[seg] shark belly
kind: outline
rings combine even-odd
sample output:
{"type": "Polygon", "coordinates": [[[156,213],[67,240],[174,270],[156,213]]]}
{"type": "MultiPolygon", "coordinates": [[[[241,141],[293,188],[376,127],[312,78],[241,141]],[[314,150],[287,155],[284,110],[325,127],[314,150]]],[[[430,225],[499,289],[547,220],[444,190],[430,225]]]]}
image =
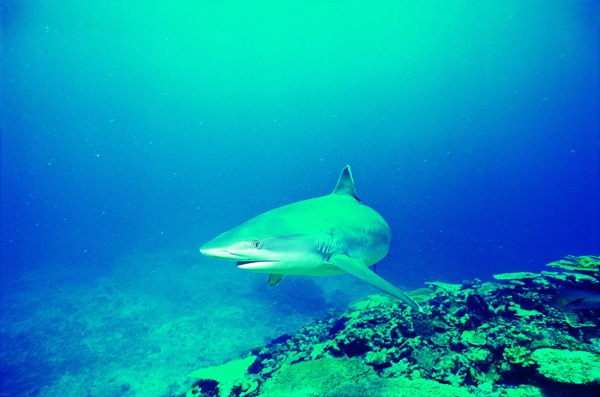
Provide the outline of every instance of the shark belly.
{"type": "Polygon", "coordinates": [[[238,263],[238,268],[254,272],[270,274],[291,275],[318,276],[325,276],[342,274],[346,272],[326,261],[321,261],[317,263],[313,262],[307,263],[308,262],[290,264],[284,263],[277,263],[251,262],[244,262],[238,263]]]}

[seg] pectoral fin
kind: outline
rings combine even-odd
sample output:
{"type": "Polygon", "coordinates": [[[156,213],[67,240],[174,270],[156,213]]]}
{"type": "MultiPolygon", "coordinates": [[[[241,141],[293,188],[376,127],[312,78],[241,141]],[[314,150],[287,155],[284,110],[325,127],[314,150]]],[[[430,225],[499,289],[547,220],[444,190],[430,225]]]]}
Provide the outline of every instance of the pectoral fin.
{"type": "Polygon", "coordinates": [[[420,305],[399,289],[369,269],[361,260],[348,257],[347,255],[339,254],[331,257],[329,261],[331,264],[369,284],[401,300],[419,312],[424,312],[420,306],[420,305]]]}
{"type": "Polygon", "coordinates": [[[268,284],[270,286],[274,286],[278,285],[278,284],[284,276],[283,274],[271,274],[269,275],[268,284]]]}

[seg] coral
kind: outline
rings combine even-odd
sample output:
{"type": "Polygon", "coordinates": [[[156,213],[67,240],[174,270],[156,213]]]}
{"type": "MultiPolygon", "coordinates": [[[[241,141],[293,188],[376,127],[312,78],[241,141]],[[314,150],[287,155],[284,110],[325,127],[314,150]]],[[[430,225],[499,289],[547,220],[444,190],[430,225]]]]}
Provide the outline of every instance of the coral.
{"type": "Polygon", "coordinates": [[[389,296],[385,295],[370,295],[365,298],[357,300],[353,302],[349,305],[349,308],[352,312],[357,313],[363,310],[370,309],[374,308],[378,306],[383,306],[390,305],[393,301],[389,296]]]}
{"type": "Polygon", "coordinates": [[[421,349],[417,349],[412,352],[412,356],[419,366],[429,372],[434,368],[435,363],[439,357],[439,356],[433,349],[429,348],[425,348],[421,349]]]}
{"type": "Polygon", "coordinates": [[[540,274],[528,272],[517,272],[513,273],[508,273],[492,275],[495,279],[504,281],[521,280],[533,279],[538,277],[541,275],[540,274]]]}
{"type": "Polygon", "coordinates": [[[508,309],[514,312],[516,316],[523,317],[540,316],[543,314],[539,312],[534,310],[529,310],[523,309],[520,305],[511,302],[508,309]]]}
{"type": "Polygon", "coordinates": [[[526,348],[522,346],[512,346],[504,349],[503,356],[504,359],[511,364],[513,364],[522,367],[529,367],[535,363],[531,357],[530,351],[526,348]]]}
{"type": "Polygon", "coordinates": [[[462,333],[461,338],[466,342],[471,345],[478,346],[483,346],[487,344],[486,334],[482,332],[477,332],[473,330],[467,330],[462,333]]]}
{"type": "Polygon", "coordinates": [[[544,397],[544,394],[540,388],[529,385],[522,385],[520,386],[506,389],[506,397],[544,397]]]}
{"type": "Polygon", "coordinates": [[[495,283],[489,282],[485,282],[478,287],[478,293],[484,296],[489,295],[496,292],[501,289],[503,287],[495,283]]]}
{"type": "Polygon", "coordinates": [[[365,362],[369,365],[373,366],[374,367],[387,366],[387,364],[388,358],[386,353],[382,351],[377,352],[373,351],[369,351],[365,356],[365,362]]]}
{"type": "Polygon", "coordinates": [[[214,397],[219,396],[218,382],[213,380],[199,380],[193,384],[189,391],[185,395],[185,397],[202,396],[207,396],[214,397]]]}
{"type": "Polygon", "coordinates": [[[430,337],[430,340],[436,345],[442,347],[447,346],[450,340],[450,335],[447,333],[439,333],[441,334],[436,334],[430,337]]]}
{"type": "Polygon", "coordinates": [[[425,317],[421,316],[416,316],[412,321],[413,331],[418,335],[422,337],[429,337],[435,334],[435,325],[431,321],[431,320],[425,317]]]}
{"type": "Polygon", "coordinates": [[[415,379],[411,380],[404,378],[395,378],[386,382],[386,396],[403,397],[428,397],[432,396],[441,397],[472,397],[472,394],[465,388],[448,385],[425,379],[415,379]]]}
{"type": "Polygon", "coordinates": [[[600,272],[600,256],[588,255],[583,256],[579,256],[568,255],[564,259],[549,263],[547,266],[576,271],[583,272],[587,272],[597,274],[600,272]]]}
{"type": "Polygon", "coordinates": [[[563,383],[580,384],[587,384],[600,381],[600,356],[586,351],[574,351],[549,348],[542,348],[534,351],[531,355],[532,360],[539,364],[538,372],[545,377],[554,381],[563,383]]]}
{"type": "Polygon", "coordinates": [[[562,282],[572,281],[576,284],[583,282],[588,282],[594,284],[598,284],[600,281],[596,278],[592,276],[587,274],[566,272],[556,272],[542,271],[541,275],[546,278],[550,278],[555,279],[562,282]]]}
{"type": "Polygon", "coordinates": [[[482,348],[470,348],[465,354],[469,359],[469,361],[471,361],[475,363],[484,363],[488,361],[492,356],[492,354],[489,350],[482,348]]]}
{"type": "MultiPolygon", "coordinates": [[[[594,326],[600,313],[595,308],[573,311],[559,307],[556,303],[557,296],[569,290],[597,291],[598,279],[593,275],[545,272],[538,274],[523,272],[500,276],[501,282],[466,281],[462,284],[428,283],[430,289],[417,291],[414,295],[427,297],[421,303],[428,315],[418,314],[389,297],[374,296],[355,302],[345,311],[304,326],[296,334],[278,337],[262,349],[254,349],[256,360],[249,368],[244,380],[233,381],[230,394],[250,397],[265,396],[367,396],[476,395],[482,397],[515,397],[551,395],[559,387],[561,395],[583,395],[600,383],[600,328],[594,326]]],[[[197,397],[214,396],[214,385],[206,384],[195,389],[197,397]]],[[[581,262],[588,265],[591,257],[581,262]]],[[[225,395],[220,381],[221,395],[225,395]]]]}
{"type": "Polygon", "coordinates": [[[441,290],[448,292],[457,292],[461,290],[463,285],[459,284],[453,284],[441,282],[427,282],[426,284],[431,285],[429,286],[434,287],[434,291],[441,290]]]}
{"type": "MultiPolygon", "coordinates": [[[[228,397],[230,394],[235,384],[244,380],[244,377],[249,367],[253,364],[256,359],[256,356],[250,356],[244,359],[234,360],[219,366],[204,368],[195,371],[188,376],[202,380],[213,380],[218,382],[219,394],[220,397],[228,397]]],[[[245,387],[246,391],[257,387],[255,387],[250,383],[245,387]]]]}
{"type": "Polygon", "coordinates": [[[283,368],[272,378],[267,381],[262,389],[261,397],[296,396],[323,396],[328,391],[342,385],[355,385],[360,381],[371,380],[375,381],[379,380],[372,368],[366,365],[359,358],[325,358],[316,360],[301,362],[283,368]]]}
{"type": "Polygon", "coordinates": [[[409,293],[410,297],[414,300],[420,303],[425,302],[431,299],[435,296],[435,291],[429,288],[423,288],[416,290],[409,293]]]}
{"type": "Polygon", "coordinates": [[[349,383],[345,383],[334,388],[325,394],[325,397],[387,397],[386,390],[386,381],[380,380],[368,382],[361,381],[359,384],[349,383]]]}
{"type": "Polygon", "coordinates": [[[588,320],[584,318],[581,314],[574,312],[567,312],[564,317],[567,324],[573,328],[592,327],[596,327],[596,323],[588,320]]]}
{"type": "Polygon", "coordinates": [[[465,302],[468,310],[469,314],[484,318],[488,318],[492,316],[492,311],[487,303],[484,299],[482,295],[474,293],[468,295],[465,302]]]}
{"type": "Polygon", "coordinates": [[[356,384],[352,383],[343,384],[334,388],[325,395],[325,397],[386,397],[390,396],[397,397],[429,397],[433,395],[437,397],[471,397],[472,395],[467,389],[459,387],[448,385],[425,379],[394,378],[385,380],[373,381],[368,382],[362,381],[356,384]]]}

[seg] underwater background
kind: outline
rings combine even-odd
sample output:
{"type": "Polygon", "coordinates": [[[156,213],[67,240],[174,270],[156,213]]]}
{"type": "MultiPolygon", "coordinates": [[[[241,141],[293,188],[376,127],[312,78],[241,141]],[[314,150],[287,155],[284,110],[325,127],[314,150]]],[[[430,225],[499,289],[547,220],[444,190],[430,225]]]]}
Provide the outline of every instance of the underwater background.
{"type": "Polygon", "coordinates": [[[331,192],[344,165],[351,164],[359,198],[382,214],[393,230],[389,257],[376,267],[378,274],[405,290],[416,289],[431,281],[456,282],[516,271],[540,271],[545,264],[568,255],[598,254],[600,247],[600,4],[596,1],[447,1],[387,2],[300,1],[284,2],[176,1],[123,2],[14,0],[2,2],[1,259],[0,396],[153,396],[177,392],[188,373],[198,368],[221,363],[354,300],[377,292],[349,276],[321,278],[288,277],[275,288],[267,287],[266,276],[236,269],[234,264],[203,257],[197,249],[212,237],[268,209],[331,192]]]}

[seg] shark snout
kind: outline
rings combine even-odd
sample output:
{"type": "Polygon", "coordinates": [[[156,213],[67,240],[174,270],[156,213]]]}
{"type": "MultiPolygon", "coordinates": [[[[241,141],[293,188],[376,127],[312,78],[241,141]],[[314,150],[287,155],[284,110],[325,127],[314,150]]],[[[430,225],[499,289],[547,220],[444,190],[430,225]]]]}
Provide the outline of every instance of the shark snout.
{"type": "Polygon", "coordinates": [[[224,260],[247,261],[253,259],[248,257],[248,253],[244,251],[240,251],[239,247],[236,248],[234,243],[233,246],[229,241],[225,241],[220,235],[214,239],[208,242],[201,246],[199,250],[203,255],[215,258],[224,260]]]}
{"type": "Polygon", "coordinates": [[[240,259],[239,255],[233,254],[222,247],[216,246],[211,245],[210,242],[200,247],[200,251],[203,255],[216,258],[223,259],[238,260],[240,259]]]}

